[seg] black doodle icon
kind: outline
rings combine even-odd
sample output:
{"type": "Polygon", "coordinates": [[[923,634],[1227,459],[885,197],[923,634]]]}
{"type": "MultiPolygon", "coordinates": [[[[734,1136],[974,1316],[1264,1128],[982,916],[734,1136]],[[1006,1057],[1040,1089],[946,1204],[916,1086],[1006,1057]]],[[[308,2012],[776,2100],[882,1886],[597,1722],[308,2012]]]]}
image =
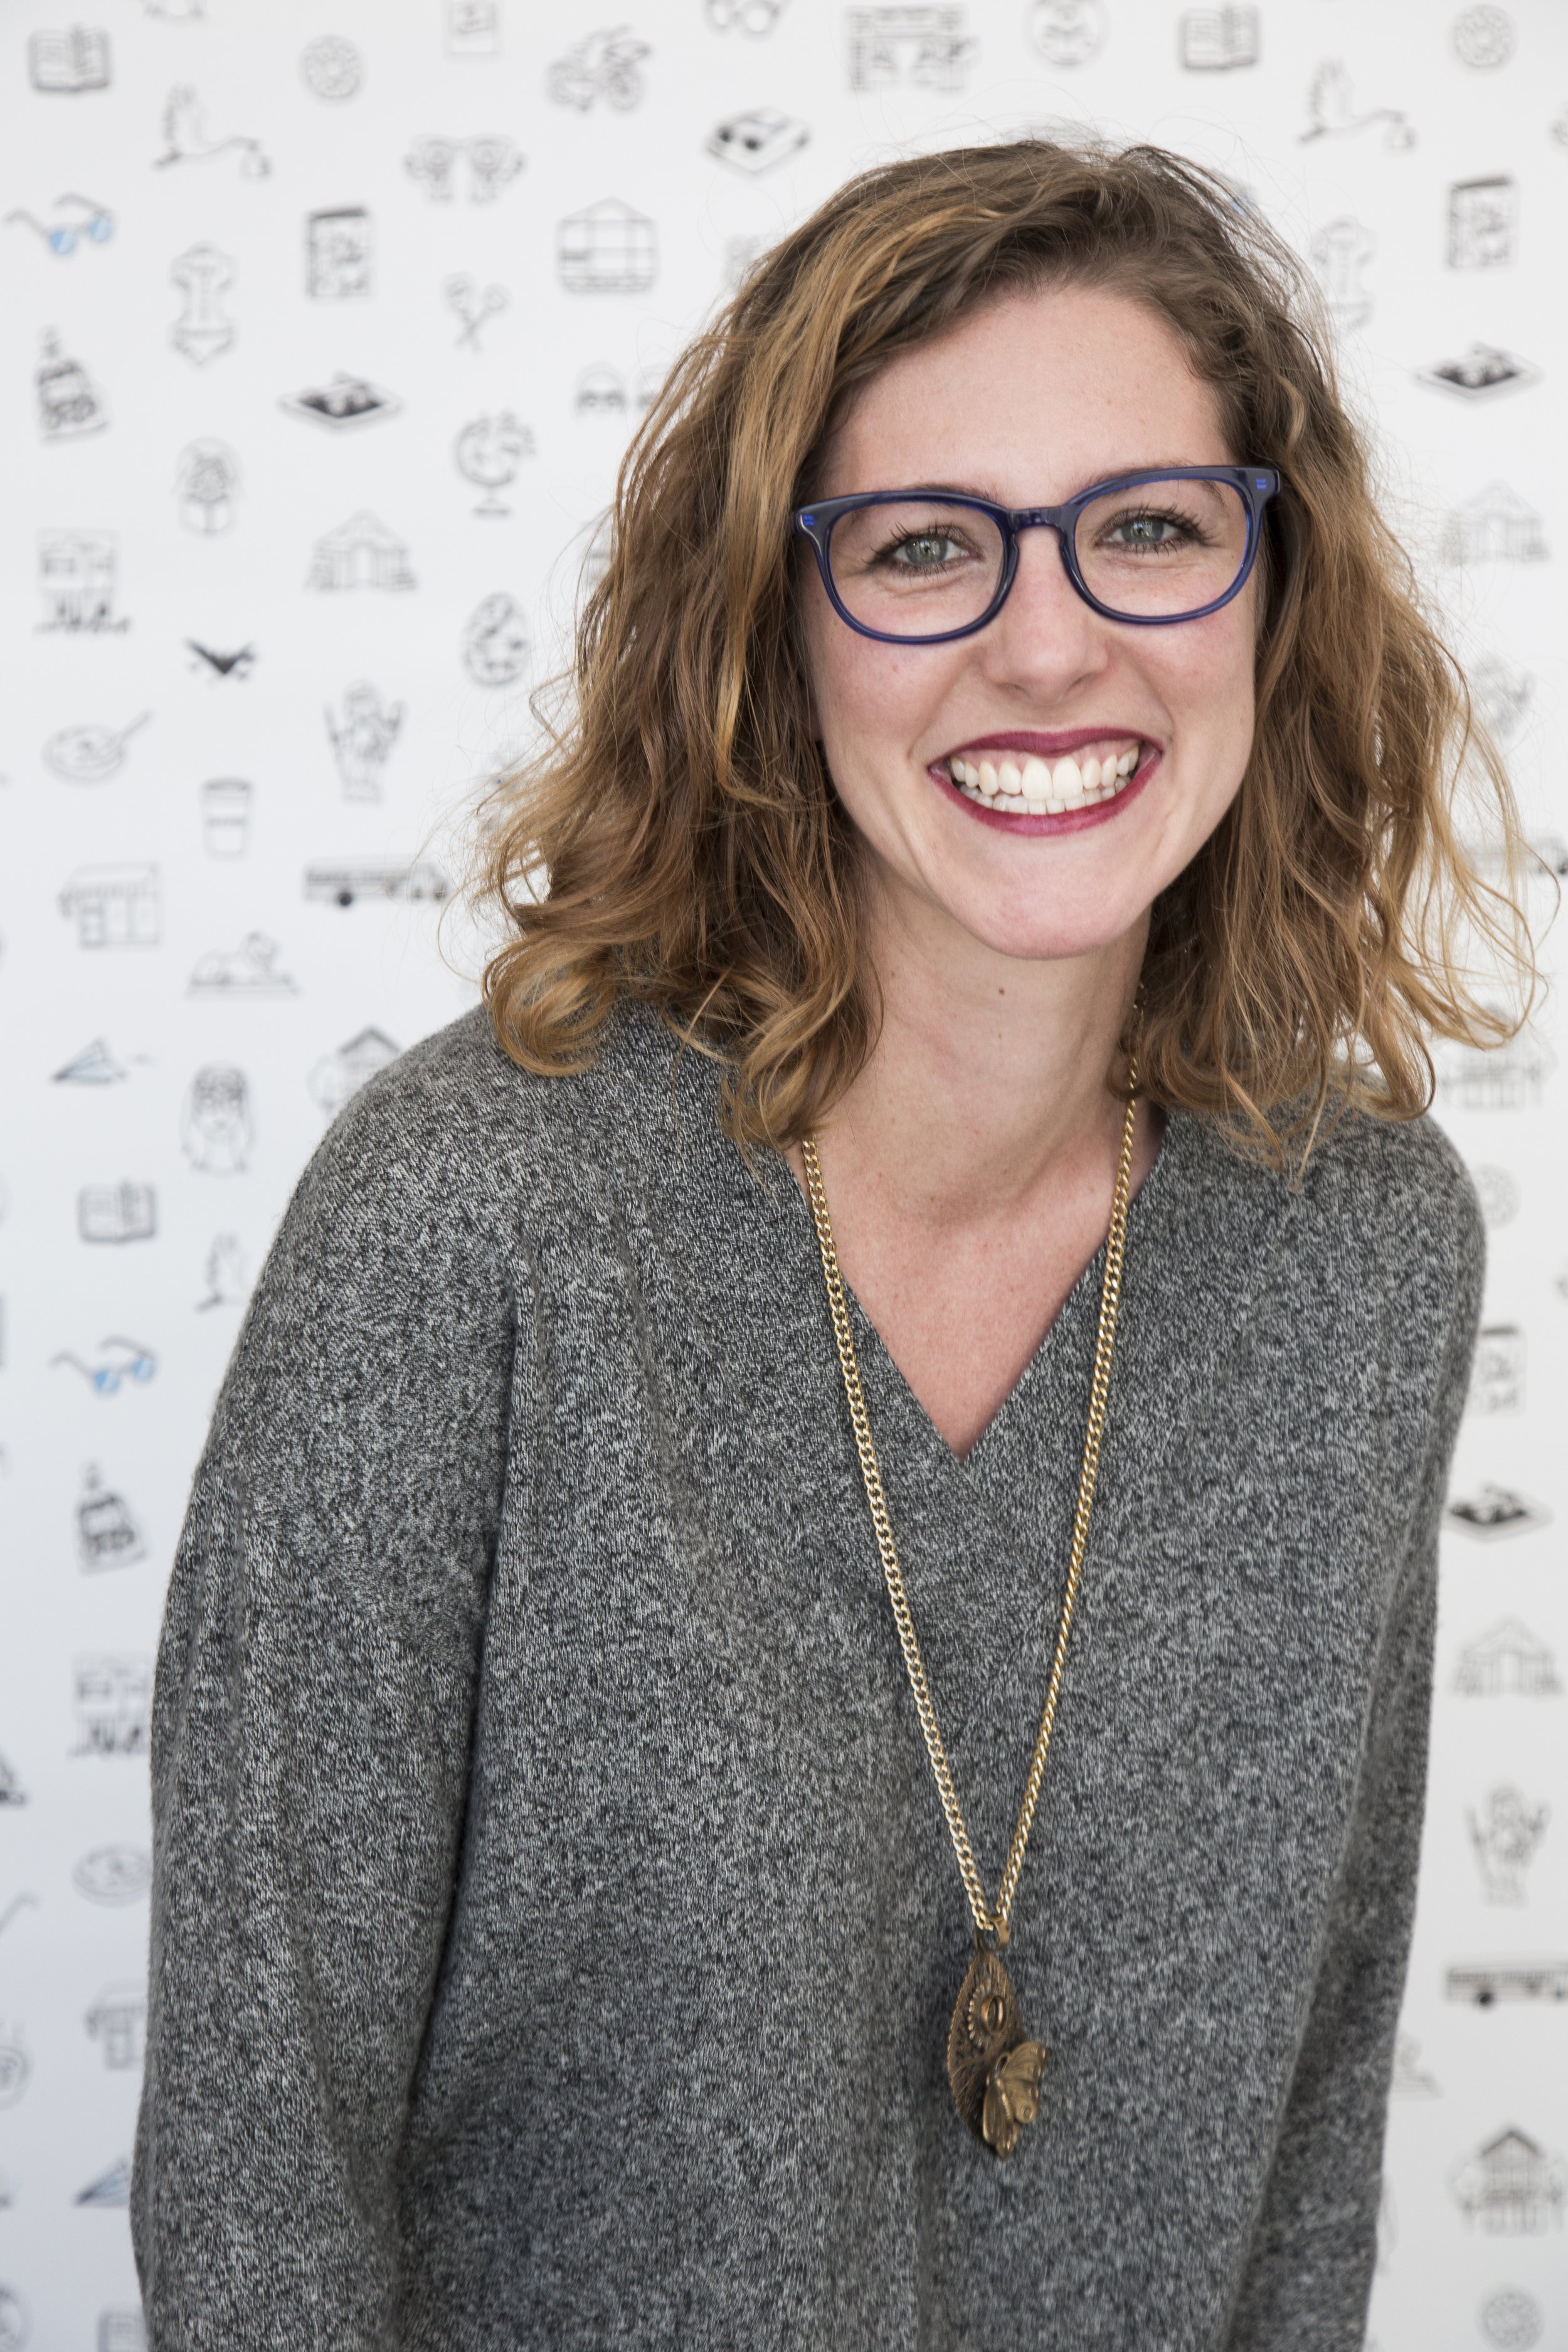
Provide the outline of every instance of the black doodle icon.
{"type": "Polygon", "coordinates": [[[1478,1340],[1466,1411],[1487,1415],[1522,1411],[1525,1400],[1526,1340],[1524,1333],[1516,1324],[1483,1326],[1478,1340]]]}
{"type": "Polygon", "coordinates": [[[573,399],[574,414],[584,416],[625,416],[627,407],[626,388],[619,372],[608,363],[595,362],[583,369],[576,379],[573,399]]]}
{"type": "Polygon", "coordinates": [[[454,444],[453,457],[458,471],[470,484],[487,493],[471,511],[479,517],[506,518],[511,511],[498,495],[515,479],[521,459],[535,453],[532,431],[509,410],[477,417],[460,430],[454,444]]]}
{"type": "Polygon", "coordinates": [[[72,1871],[72,1883],[85,1898],[102,1906],[121,1907],[144,1898],[149,1891],[152,1874],[151,1856],[144,1849],[125,1844],[109,1844],[90,1850],[79,1860],[72,1871]]]}
{"type": "Polygon", "coordinates": [[[647,45],[636,38],[626,26],[617,26],[590,33],[548,68],[545,90],[551,101],[586,112],[600,99],[613,110],[627,111],[638,105],[645,93],[641,62],[650,54],[647,45]]]}
{"type": "Polygon", "coordinates": [[[1442,361],[1417,372],[1417,381],[1454,392],[1471,401],[1539,382],[1542,371],[1513,354],[1489,344],[1474,341],[1461,357],[1442,361]]]}
{"type": "Polygon", "coordinates": [[[0,2110],[14,2105],[25,2092],[31,2072],[30,2057],[17,2030],[0,2027],[0,2110]]]}
{"type": "Polygon", "coordinates": [[[148,2352],[145,2322],[141,2310],[110,2309],[99,2314],[95,2352],[148,2352]]]}
{"type": "Polygon", "coordinates": [[[155,1238],[157,1231],[156,1194],[152,1184],[127,1180],[117,1183],[94,1183],[79,1188],[77,1202],[78,1235],[83,1242],[94,1244],[120,1244],[155,1238]]]}
{"type": "Polygon", "coordinates": [[[1560,2220],[1568,2196],[1568,2168],[1525,2133],[1510,2126],[1456,2168],[1450,2179],[1451,2192],[1468,2221],[1490,2234],[1513,2235],[1539,2233],[1560,2220]]]}
{"type": "MultiPolygon", "coordinates": [[[[0,1808],[19,1807],[27,1801],[26,1792],[14,1769],[4,1755],[0,1753],[0,1808]]],[[[0,2084],[3,2084],[3,2066],[0,2066],[0,2084]]]]}
{"type": "Polygon", "coordinates": [[[777,109],[762,106],[728,118],[717,125],[707,141],[707,152],[752,176],[782,163],[810,140],[810,127],[777,109]]]}
{"type": "Polygon", "coordinates": [[[1453,565],[1496,562],[1532,562],[1543,560],[1548,555],[1541,515],[1506,484],[1494,481],[1446,518],[1436,547],[1440,562],[1453,565]]]}
{"type": "Polygon", "coordinates": [[[122,2156],[110,2167],[79,2191],[72,2201],[78,2206],[122,2209],[129,2205],[131,2183],[131,2159],[122,2156]]]}
{"type": "Polygon", "coordinates": [[[428,137],[418,140],[404,159],[405,170],[434,202],[450,202],[456,192],[458,163],[466,162],[465,184],[470,203],[493,202],[523,169],[525,160],[510,138],[500,134],[458,138],[428,137]]]}
{"type": "Polygon", "coordinates": [[[446,55],[455,60],[493,61],[500,57],[502,50],[500,0],[443,0],[444,41],[446,55]]]}
{"type": "MultiPolygon", "coordinates": [[[[963,89],[978,44],[965,34],[963,9],[948,4],[854,7],[847,13],[848,88],[852,92],[866,93],[906,86],[920,89],[955,91],[963,89]]],[[[1066,9],[1078,16],[1097,11],[1099,0],[1037,0],[1030,17],[1030,33],[1039,47],[1039,25],[1066,9]]]]}
{"type": "Polygon", "coordinates": [[[51,223],[41,222],[30,210],[17,206],[5,215],[6,224],[17,223],[32,227],[54,257],[62,258],[72,256],[83,241],[100,246],[111,240],[117,225],[113,213],[95,200],[70,191],[55,199],[55,209],[65,216],[51,223]]]}
{"type": "Polygon", "coordinates": [[[42,758],[54,773],[68,782],[91,784],[105,782],[118,772],[124,761],[127,745],[139,730],[147,723],[151,714],[144,711],[121,730],[89,723],[58,730],[44,743],[42,758]]]}
{"type": "Polygon", "coordinates": [[[384,703],[375,685],[361,680],[344,689],[341,722],[329,706],[325,713],[326,728],[346,800],[366,802],[379,800],[385,764],[403,724],[404,705],[384,703]]]}
{"type": "Polygon", "coordinates": [[[301,53],[299,67],[301,82],[317,99],[334,103],[348,100],[358,92],[363,80],[363,59],[353,43],[341,37],[326,35],[310,42],[301,53]]]}
{"type": "Polygon", "coordinates": [[[329,1118],[333,1117],[370,1077],[396,1059],[402,1049],[381,1030],[368,1026],[317,1064],[309,1076],[309,1090],[313,1099],[329,1118]]]}
{"type": "Polygon", "coordinates": [[[1475,706],[1486,726],[1501,744],[1510,743],[1520,730],[1531,702],[1535,685],[1534,678],[1497,656],[1485,656],[1468,665],[1468,680],[1475,706]]]}
{"type": "Polygon", "coordinates": [[[1446,1977],[1446,1998],[1484,2009],[1509,2002],[1552,2004],[1568,2001],[1568,1959],[1553,1963],[1512,1962],[1450,1967],[1446,1977]]]}
{"type": "Polygon", "coordinates": [[[507,310],[510,299],[506,289],[495,283],[480,289],[470,277],[459,274],[446,278],[443,290],[447,303],[462,323],[457,347],[480,351],[479,335],[485,322],[507,310]]]}
{"type": "Polygon", "coordinates": [[[226,532],[235,520],[235,503],[240,485],[239,460],[226,445],[214,438],[203,438],[186,445],[177,462],[175,490],[180,521],[185,529],[206,537],[226,532]]]}
{"type": "Polygon", "coordinates": [[[1516,2352],[1539,2343],[1544,2325],[1541,2307],[1532,2296],[1521,2289],[1506,2288],[1490,2294],[1479,2311],[1480,2331],[1489,2344],[1516,2352]]]}
{"type": "Polygon", "coordinates": [[[149,864],[122,864],[79,868],[58,897],[60,913],[75,918],[78,945],[88,950],[157,946],[163,937],[160,869],[149,864]]]}
{"type": "Polygon", "coordinates": [[[307,214],[305,226],[306,290],[311,298],[326,299],[356,299],[372,293],[375,238],[373,219],[366,207],[356,205],[320,210],[307,214]]]}
{"type": "Polygon", "coordinates": [[[226,1177],[246,1172],[254,1139],[249,1087],[245,1072],[232,1063],[203,1065],[194,1075],[184,1098],[180,1125],[181,1147],[194,1171],[226,1177]]]}
{"type": "Polygon", "coordinates": [[[204,242],[191,247],[172,264],[170,277],[181,291],[184,307],[170,329],[170,340],[176,350],[199,367],[232,348],[237,330],[223,310],[223,296],[233,280],[235,264],[214,246],[204,242]]]}
{"type": "Polygon", "coordinates": [[[96,1087],[123,1081],[129,1074],[116,1060],[105,1041],[100,1036],[52,1074],[52,1082],[96,1087]]]}
{"type": "Polygon", "coordinates": [[[1550,1807],[1531,1804],[1518,1788],[1509,1784],[1490,1790],[1480,1814],[1470,1809],[1467,1816],[1470,1841],[1481,1876],[1484,1899],[1493,1905],[1521,1906],[1526,1898],[1525,1880],[1528,1868],[1549,1824],[1550,1807]]]}
{"type": "Polygon", "coordinates": [[[47,616],[38,625],[41,631],[96,635],[120,632],[130,626],[127,619],[116,615],[119,567],[118,543],[114,533],[94,530],[45,530],[38,534],[37,578],[47,616]]]}
{"type": "MultiPolygon", "coordinates": [[[[1495,1230],[1511,1223],[1518,1213],[1521,1202],[1521,1192],[1517,1181],[1504,1169],[1490,1165],[1473,1166],[1470,1172],[1477,1192],[1484,1222],[1489,1230],[1495,1230]]],[[[1502,1491],[1489,1489],[1489,1494],[1502,1491]]]]}
{"type": "Polygon", "coordinates": [[[1256,65],[1259,58],[1259,10],[1250,4],[1226,5],[1190,9],[1182,16],[1178,27],[1178,61],[1184,69],[1204,71],[1225,70],[1256,65]]]}
{"type": "Polygon", "coordinates": [[[111,82],[108,33],[100,28],[74,26],[63,30],[40,30],[29,35],[26,50],[29,82],[39,92],[74,94],[106,89],[111,82]]]}
{"type": "Polygon", "coordinates": [[[250,821],[255,788],[249,782],[235,778],[217,778],[204,782],[198,790],[203,851],[211,857],[228,858],[242,856],[248,851],[250,821]]]}
{"type": "Polygon", "coordinates": [[[335,592],[368,587],[380,590],[408,590],[416,585],[405,544],[373,514],[363,509],[315,543],[305,585],[312,589],[335,592]]]}
{"type": "Polygon", "coordinates": [[[1550,1646],[1517,1619],[1505,1619],[1471,1641],[1461,1652],[1453,1688],[1462,1696],[1482,1697],[1514,1696],[1545,1697],[1560,1695],[1563,1686],[1550,1646]]]}
{"type": "Polygon", "coordinates": [[[256,649],[252,644],[230,652],[211,649],[195,640],[185,639],[184,643],[201,664],[205,665],[205,672],[213,681],[232,677],[242,679],[247,677],[256,658],[256,649]]]}
{"type": "Polygon", "coordinates": [[[1450,42],[1454,54],[1462,64],[1473,69],[1485,70],[1500,68],[1511,57],[1515,45],[1515,27],[1505,10],[1488,0],[1479,0],[1479,4],[1466,8],[1454,21],[1450,30],[1450,42]]]}
{"type": "Polygon", "coordinates": [[[146,1656],[106,1654],[82,1656],[74,1663],[72,1706],[79,1738],[71,1754],[110,1758],[139,1758],[147,1753],[153,1680],[152,1662],[146,1656]]]}
{"type": "Polygon", "coordinates": [[[521,676],[528,665],[531,652],[525,614],[515,598],[504,591],[482,599],[466,623],[462,638],[462,657],[465,667],[477,684],[489,687],[507,685],[521,676]]]}
{"type": "Polygon", "coordinates": [[[186,988],[191,995],[217,998],[261,998],[296,993],[297,982],[277,967],[278,945],[264,934],[254,930],[234,950],[211,950],[198,958],[186,988]]]}
{"type": "Polygon", "coordinates": [[[1408,2034],[1401,2033],[1396,2036],[1394,2063],[1390,2084],[1391,2095],[1396,2097],[1429,2097],[1441,2095],[1439,2084],[1421,2064],[1419,2042],[1408,2034]]]}
{"type": "Polygon", "coordinates": [[[1105,11],[1100,0],[1036,0],[1027,16],[1027,28],[1032,44],[1048,64],[1070,68],[1086,63],[1100,52],[1108,35],[1105,11]]]}
{"type": "Polygon", "coordinates": [[[197,1312],[224,1306],[243,1304],[247,1289],[247,1264],[240,1238],[230,1232],[215,1235],[205,1255],[203,1273],[203,1296],[195,1302],[197,1312]]]}
{"type": "Polygon", "coordinates": [[[0,2284],[0,2352],[23,2352],[31,2328],[27,2308],[20,2294],[8,2284],[0,2284]]]}
{"type": "Polygon", "coordinates": [[[96,1465],[88,1465],[75,1510],[79,1567],[89,1572],[132,1564],[145,1556],[145,1546],[139,1528],[123,1496],[105,1485],[96,1465]]]}
{"type": "Polygon", "coordinates": [[[287,412],[309,419],[336,432],[399,414],[403,404],[395,395],[363,377],[339,371],[325,386],[309,388],[282,397],[279,404],[287,412]]]}
{"type": "Polygon", "coordinates": [[[450,894],[451,886],[440,868],[428,859],[404,860],[382,858],[363,858],[319,863],[306,867],[302,892],[308,901],[350,907],[360,901],[383,900],[442,903],[450,894]]]}
{"type": "Polygon", "coordinates": [[[113,2071],[128,2071],[142,2062],[146,2001],[140,1985],[116,1984],[103,1988],[84,2018],[85,2029],[89,2038],[100,2043],[106,2069],[113,2071]]]}
{"type": "Polygon", "coordinates": [[[38,1897],[28,1890],[12,1898],[0,1911],[0,1935],[4,1933],[14,1918],[18,1918],[24,1910],[37,1907],[38,1897]]]}
{"type": "Polygon", "coordinates": [[[237,133],[215,140],[207,138],[204,108],[193,85],[175,86],[167,97],[161,121],[163,149],[153,160],[155,167],[206,161],[238,151],[241,176],[255,178],[266,177],[272,168],[258,140],[237,133]]]}
{"type": "Polygon", "coordinates": [[[1379,122],[1384,125],[1383,144],[1388,151],[1406,151],[1415,144],[1415,135],[1403,110],[1384,107],[1357,111],[1350,73],[1342,61],[1333,59],[1319,65],[1308,93],[1309,128],[1298,136],[1301,144],[1321,138],[1352,136],[1379,122]]]}
{"type": "Polygon", "coordinates": [[[607,198],[562,220],[556,229],[557,278],[565,291],[642,293],[653,286],[658,262],[656,224],[620,199],[607,198]]]}
{"type": "Polygon", "coordinates": [[[41,359],[34,375],[40,436],[47,441],[59,441],[95,432],[109,423],[107,408],[100,392],[80,362],[68,355],[56,331],[45,330],[41,359]]]}
{"type": "Polygon", "coordinates": [[[99,1362],[90,1365],[71,1350],[58,1351],[50,1360],[50,1366],[66,1365],[79,1371],[97,1394],[112,1397],[126,1381],[143,1384],[155,1377],[158,1359],[149,1347],[121,1335],[110,1335],[98,1343],[99,1362]]]}
{"type": "Polygon", "coordinates": [[[1376,249],[1373,231],[1351,216],[1342,216],[1327,224],[1311,239],[1310,255],[1331,314],[1339,329],[1349,331],[1364,324],[1372,315],[1372,299],[1362,282],[1362,272],[1376,249]]]}
{"type": "Polygon", "coordinates": [[[1449,189],[1446,258],[1450,268],[1475,269],[1506,266],[1513,260],[1519,213],[1519,184],[1509,175],[1502,174],[1452,184],[1449,189]]]}
{"type": "Polygon", "coordinates": [[[1552,1514],[1545,1506],[1532,1501],[1510,1487],[1487,1483],[1467,1496],[1450,1496],[1444,1509],[1445,1522],[1472,1538],[1489,1541],[1521,1535],[1551,1523],[1552,1514]]]}

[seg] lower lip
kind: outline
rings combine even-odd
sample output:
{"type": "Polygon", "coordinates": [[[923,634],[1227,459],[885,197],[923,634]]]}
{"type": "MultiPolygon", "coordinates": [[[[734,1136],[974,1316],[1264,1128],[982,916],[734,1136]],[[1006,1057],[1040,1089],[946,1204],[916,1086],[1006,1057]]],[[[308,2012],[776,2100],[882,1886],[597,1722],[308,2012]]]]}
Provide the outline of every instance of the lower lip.
{"type": "Polygon", "coordinates": [[[1004,814],[994,803],[982,804],[969,799],[941,769],[933,765],[927,772],[947,798],[966,815],[992,828],[1024,835],[1058,835],[1085,830],[1112,820],[1138,797],[1162,763],[1163,752],[1152,747],[1141,765],[1113,798],[1059,814],[1004,814]]]}

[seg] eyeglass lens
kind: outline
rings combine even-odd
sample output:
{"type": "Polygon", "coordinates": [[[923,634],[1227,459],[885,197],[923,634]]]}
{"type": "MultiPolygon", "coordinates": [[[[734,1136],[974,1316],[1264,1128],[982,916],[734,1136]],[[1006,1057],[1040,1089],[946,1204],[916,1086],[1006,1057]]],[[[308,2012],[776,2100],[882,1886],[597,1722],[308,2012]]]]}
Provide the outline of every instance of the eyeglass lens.
{"type": "MultiPolygon", "coordinates": [[[[1073,539],[1079,572],[1092,596],[1110,613],[1131,618],[1179,619],[1219,600],[1236,582],[1247,556],[1247,510],[1240,491],[1226,482],[1166,477],[1099,497],[1080,512],[1073,539]]],[[[837,520],[829,538],[829,563],[838,599],[854,619],[884,634],[914,639],[942,635],[979,620],[994,599],[1005,560],[1005,541],[998,524],[983,511],[935,498],[910,498],[849,510],[837,520]]]]}

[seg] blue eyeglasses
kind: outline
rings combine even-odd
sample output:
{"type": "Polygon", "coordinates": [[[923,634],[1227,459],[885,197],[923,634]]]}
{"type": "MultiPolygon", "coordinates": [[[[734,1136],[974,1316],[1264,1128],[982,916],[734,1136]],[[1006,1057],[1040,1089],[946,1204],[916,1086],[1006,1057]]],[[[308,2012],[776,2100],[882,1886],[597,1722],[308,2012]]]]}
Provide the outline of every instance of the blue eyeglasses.
{"type": "Polygon", "coordinates": [[[79,238],[84,237],[100,245],[112,238],[115,224],[113,214],[89,198],[68,193],[56,200],[58,206],[69,205],[83,207],[89,216],[81,221],[64,221],[47,226],[24,208],[16,208],[5,216],[6,226],[17,221],[33,227],[57,257],[68,257],[75,251],[79,238]]]}
{"type": "Polygon", "coordinates": [[[1261,540],[1264,509],[1281,486],[1279,472],[1259,466],[1143,469],[1093,485],[1059,506],[1011,509],[969,494],[919,488],[858,494],[815,502],[794,511],[793,526],[810,541],[828,598],[842,619],[862,635],[889,643],[945,643],[984,628],[1002,607],[1016,575],[1019,531],[1045,526],[1057,531],[1061,562],[1075,590],[1095,611],[1112,620],[1150,627],[1193,620],[1220,609],[1239,593],[1251,572],[1261,540]]]}

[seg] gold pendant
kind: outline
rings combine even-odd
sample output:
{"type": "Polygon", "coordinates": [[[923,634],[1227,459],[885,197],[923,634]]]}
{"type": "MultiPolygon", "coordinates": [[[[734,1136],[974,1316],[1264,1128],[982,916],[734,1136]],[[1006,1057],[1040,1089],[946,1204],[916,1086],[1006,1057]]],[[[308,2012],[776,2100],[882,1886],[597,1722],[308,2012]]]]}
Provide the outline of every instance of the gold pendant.
{"type": "Polygon", "coordinates": [[[965,2123],[1000,2159],[1014,2152],[1022,2126],[1038,2116],[1040,2081],[1047,2055],[1045,2045],[1024,2036],[1018,2000],[999,1955],[981,1945],[977,1933],[975,1956],[963,1979],[952,2015],[948,2042],[947,2072],[955,2104],[965,2123]]]}

